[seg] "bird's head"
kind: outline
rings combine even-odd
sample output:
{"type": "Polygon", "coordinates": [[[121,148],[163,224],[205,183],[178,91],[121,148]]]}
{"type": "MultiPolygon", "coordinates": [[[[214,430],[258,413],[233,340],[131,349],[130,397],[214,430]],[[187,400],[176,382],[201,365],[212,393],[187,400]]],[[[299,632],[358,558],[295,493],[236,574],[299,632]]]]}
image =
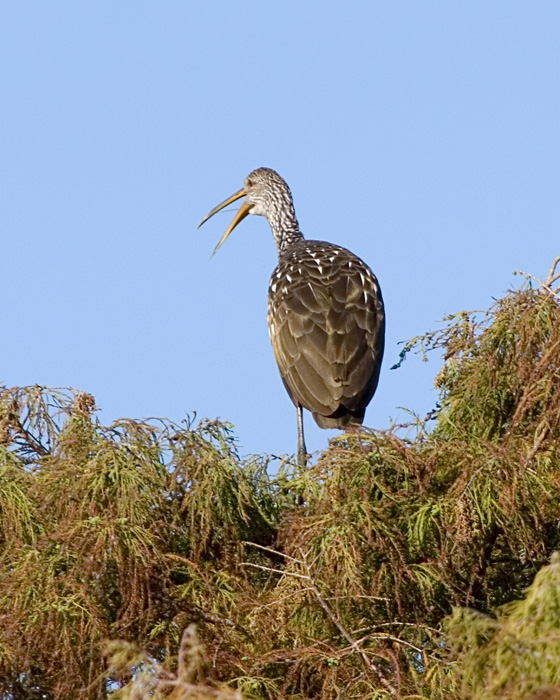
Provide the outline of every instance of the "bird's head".
{"type": "Polygon", "coordinates": [[[293,212],[293,206],[291,192],[286,182],[274,170],[267,168],[258,168],[250,173],[245,180],[243,188],[212,209],[201,221],[197,228],[203,224],[216,213],[240,198],[245,196],[245,200],[241,205],[234,218],[218,243],[213,253],[214,255],[236,226],[249,214],[265,216],[272,227],[283,211],[293,212]]]}

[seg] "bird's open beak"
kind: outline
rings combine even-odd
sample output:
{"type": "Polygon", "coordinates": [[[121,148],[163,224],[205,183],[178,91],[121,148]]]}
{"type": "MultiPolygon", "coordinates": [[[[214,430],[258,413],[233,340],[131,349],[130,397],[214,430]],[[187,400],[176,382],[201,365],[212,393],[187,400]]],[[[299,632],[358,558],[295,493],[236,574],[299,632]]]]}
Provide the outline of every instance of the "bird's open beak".
{"type": "MultiPolygon", "coordinates": [[[[243,202],[232,221],[213,251],[212,256],[216,253],[233,230],[250,212],[252,205],[247,204],[247,202],[243,202]]],[[[246,195],[246,190],[243,188],[237,192],[211,210],[200,222],[197,227],[198,228],[216,213],[235,201],[246,195]]]]}

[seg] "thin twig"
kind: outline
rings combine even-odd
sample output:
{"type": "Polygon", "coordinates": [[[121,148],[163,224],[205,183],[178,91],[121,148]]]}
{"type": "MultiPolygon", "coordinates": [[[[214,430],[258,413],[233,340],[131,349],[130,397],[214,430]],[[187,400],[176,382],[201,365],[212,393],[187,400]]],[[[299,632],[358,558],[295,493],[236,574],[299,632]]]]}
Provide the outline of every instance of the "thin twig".
{"type": "Polygon", "coordinates": [[[396,621],[384,623],[379,623],[353,631],[353,634],[357,634],[365,631],[373,627],[377,629],[378,628],[398,626],[403,627],[412,627],[416,629],[423,629],[435,634],[439,634],[438,630],[429,626],[415,623],[396,621]]]}
{"type": "MultiPolygon", "coordinates": [[[[300,550],[302,558],[300,563],[307,572],[307,577],[310,582],[317,600],[331,621],[351,646],[357,649],[362,659],[366,671],[373,670],[372,665],[367,655],[363,649],[359,649],[356,642],[330,608],[322,596],[311,576],[309,568],[306,561],[306,556],[304,552],[300,550]]],[[[395,695],[397,694],[396,688],[382,676],[380,670],[376,668],[375,671],[381,683],[391,692],[395,695]]]]}
{"type": "Polygon", "coordinates": [[[306,580],[310,580],[308,576],[289,571],[281,570],[274,568],[260,565],[249,562],[243,562],[239,565],[251,567],[263,570],[268,572],[277,573],[282,575],[291,576],[299,578],[306,580]]]}
{"type": "Polygon", "coordinates": [[[554,259],[548,274],[545,283],[548,287],[552,287],[552,286],[560,277],[560,273],[556,273],[556,269],[560,261],[560,254],[554,259]]]}
{"type": "Polygon", "coordinates": [[[264,551],[280,556],[284,558],[296,562],[300,561],[284,553],[271,548],[260,545],[256,543],[247,541],[243,541],[242,544],[249,545],[257,548],[264,551]]]}
{"type": "Polygon", "coordinates": [[[380,601],[386,602],[390,599],[386,597],[372,596],[352,593],[347,595],[339,594],[340,595],[326,597],[325,600],[339,600],[348,598],[357,599],[362,599],[380,601]]]}
{"type": "Polygon", "coordinates": [[[543,429],[540,432],[538,436],[534,441],[534,443],[524,462],[524,466],[527,467],[539,449],[544,439],[547,435],[550,429],[548,425],[545,425],[543,429]]]}
{"type": "Polygon", "coordinates": [[[365,636],[357,642],[361,644],[365,641],[373,639],[381,639],[390,641],[394,643],[398,643],[409,647],[418,653],[423,655],[425,654],[438,663],[451,664],[434,656],[428,652],[405,640],[387,634],[381,633],[379,634],[374,634],[365,636]]]}
{"type": "Polygon", "coordinates": [[[546,291],[553,296],[560,296],[560,287],[553,289],[552,285],[560,279],[560,273],[556,273],[556,269],[560,261],[560,255],[555,258],[547,275],[546,280],[542,280],[527,272],[520,270],[515,271],[515,274],[521,274],[527,278],[531,279],[537,283],[541,289],[546,291]]]}
{"type": "Polygon", "coordinates": [[[30,433],[23,425],[18,419],[14,425],[28,446],[39,455],[44,457],[50,454],[48,450],[43,446],[41,442],[30,433]]]}

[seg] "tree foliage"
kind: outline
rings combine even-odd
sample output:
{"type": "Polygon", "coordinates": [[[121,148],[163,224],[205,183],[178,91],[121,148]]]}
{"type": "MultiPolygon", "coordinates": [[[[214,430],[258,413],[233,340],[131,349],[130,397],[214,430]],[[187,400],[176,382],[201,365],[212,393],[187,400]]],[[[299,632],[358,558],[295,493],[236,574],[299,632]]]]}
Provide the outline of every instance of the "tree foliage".
{"type": "Polygon", "coordinates": [[[411,341],[405,351],[443,349],[439,404],[430,419],[408,430],[354,432],[337,437],[308,469],[299,473],[291,460],[279,463],[268,456],[240,459],[229,425],[223,423],[120,420],[106,427],[98,420],[93,396],[75,391],[31,387],[0,390],[0,696],[6,699],[197,698],[231,699],[330,698],[533,699],[560,696],[560,563],[552,555],[560,546],[560,306],[557,295],[547,285],[510,292],[485,314],[462,313],[449,318],[442,329],[411,341]]]}

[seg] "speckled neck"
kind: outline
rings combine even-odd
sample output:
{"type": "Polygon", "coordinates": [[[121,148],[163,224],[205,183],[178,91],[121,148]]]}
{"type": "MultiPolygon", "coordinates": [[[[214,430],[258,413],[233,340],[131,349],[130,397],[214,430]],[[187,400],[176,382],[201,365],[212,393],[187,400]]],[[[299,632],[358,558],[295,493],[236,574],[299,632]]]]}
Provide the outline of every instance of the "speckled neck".
{"type": "Polygon", "coordinates": [[[269,207],[267,209],[266,218],[270,226],[276,246],[279,259],[296,241],[303,240],[303,235],[300,230],[293,203],[289,190],[281,193],[275,192],[269,203],[269,207]]]}

